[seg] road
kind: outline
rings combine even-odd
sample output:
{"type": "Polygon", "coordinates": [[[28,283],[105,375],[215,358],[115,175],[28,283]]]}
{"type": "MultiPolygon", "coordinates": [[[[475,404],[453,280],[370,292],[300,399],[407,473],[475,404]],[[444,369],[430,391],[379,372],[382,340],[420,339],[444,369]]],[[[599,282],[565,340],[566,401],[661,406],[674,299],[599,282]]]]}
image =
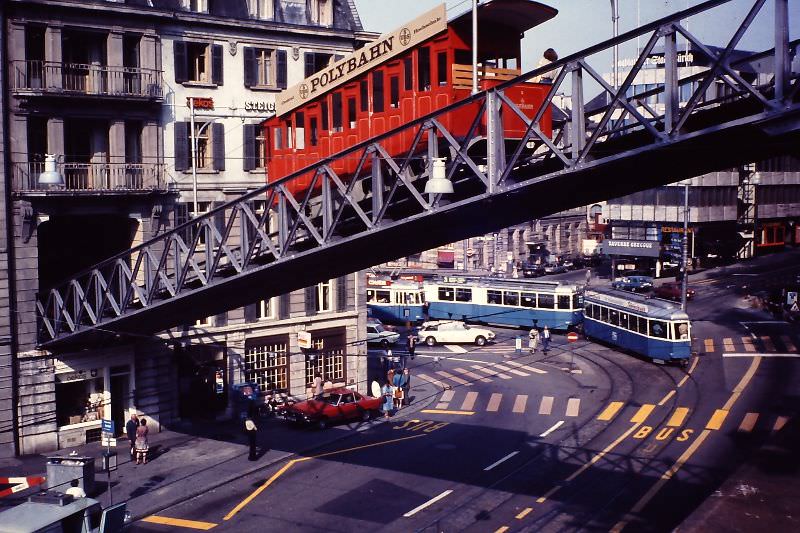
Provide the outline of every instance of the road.
{"type": "MultiPolygon", "coordinates": [[[[182,529],[318,531],[568,531],[577,530],[634,531],[672,531],[758,446],[796,414],[800,328],[777,320],[752,307],[748,292],[800,271],[796,253],[762,267],[718,270],[692,283],[699,293],[688,309],[694,321],[693,344],[696,352],[687,368],[659,365],[583,340],[570,344],[558,335],[549,354],[516,352],[514,342],[520,330],[497,328],[497,343],[487,346],[419,347],[412,368],[412,409],[402,410],[387,422],[378,420],[344,440],[282,462],[170,508],[133,526],[138,532],[182,529]]],[[[306,438],[307,430],[297,430],[297,439],[306,438]]]]}

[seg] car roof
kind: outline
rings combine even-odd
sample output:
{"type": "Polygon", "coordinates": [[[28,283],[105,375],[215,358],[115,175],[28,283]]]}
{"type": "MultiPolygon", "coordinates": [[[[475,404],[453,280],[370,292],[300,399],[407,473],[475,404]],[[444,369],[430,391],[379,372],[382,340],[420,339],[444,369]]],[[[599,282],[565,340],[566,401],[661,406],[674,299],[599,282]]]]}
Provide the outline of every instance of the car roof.
{"type": "Polygon", "coordinates": [[[346,394],[356,392],[349,389],[345,387],[335,387],[337,388],[333,388],[326,391],[324,392],[331,394],[346,394]]]}

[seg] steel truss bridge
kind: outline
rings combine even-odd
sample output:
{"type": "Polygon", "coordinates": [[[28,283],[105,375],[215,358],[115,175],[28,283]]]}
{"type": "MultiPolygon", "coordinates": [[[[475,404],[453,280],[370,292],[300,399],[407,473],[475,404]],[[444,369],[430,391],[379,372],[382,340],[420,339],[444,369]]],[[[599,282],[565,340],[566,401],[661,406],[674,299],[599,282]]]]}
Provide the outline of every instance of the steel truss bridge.
{"type": "Polygon", "coordinates": [[[797,45],[789,39],[790,14],[800,14],[800,2],[785,0],[754,0],[732,25],[725,47],[710,47],[686,28],[720,24],[718,14],[731,0],[711,0],[584,50],[357,145],[196,218],[156,238],[82,272],[47,293],[38,301],[39,343],[44,349],[66,348],[104,336],[153,333],[300,288],[396,258],[562,211],[783,153],[797,147],[800,114],[797,45]],[[613,46],[632,46],[637,39],[645,45],[616,90],[590,64],[593,58],[604,65],[613,46]],[[509,89],[542,74],[553,79],[546,101],[533,109],[521,109],[505,94],[509,89]],[[664,81],[646,92],[631,94],[630,87],[653,53],[663,54],[664,81]],[[436,157],[447,157],[447,174],[454,184],[455,194],[426,196],[424,189],[436,157]],[[679,40],[708,61],[707,71],[679,78],[679,40]],[[746,33],[767,27],[771,48],[744,56],[736,51],[746,33]],[[473,123],[467,135],[456,136],[444,126],[454,113],[469,113],[473,123]],[[554,121],[552,137],[543,134],[542,119],[559,93],[564,116],[554,121]],[[504,122],[514,118],[527,124],[527,134],[516,142],[503,138],[504,122]],[[292,195],[288,184],[300,178],[313,182],[308,194],[292,195]],[[358,163],[356,173],[341,177],[336,170],[345,160],[358,163]],[[605,95],[603,105],[591,106],[590,93],[605,95]]]}

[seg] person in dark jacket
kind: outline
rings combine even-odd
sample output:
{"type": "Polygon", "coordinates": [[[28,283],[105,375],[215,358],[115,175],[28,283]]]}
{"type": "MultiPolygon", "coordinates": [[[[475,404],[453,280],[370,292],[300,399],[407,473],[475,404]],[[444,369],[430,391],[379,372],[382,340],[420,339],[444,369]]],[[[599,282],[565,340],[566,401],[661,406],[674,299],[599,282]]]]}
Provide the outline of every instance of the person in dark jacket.
{"type": "Polygon", "coordinates": [[[257,437],[258,429],[255,423],[249,415],[245,420],[245,431],[247,435],[248,439],[249,449],[249,454],[248,459],[251,461],[255,461],[257,458],[257,437]]]}
{"type": "Polygon", "coordinates": [[[135,455],[136,433],[139,423],[138,416],[132,412],[130,420],[126,424],[126,432],[129,440],[130,448],[130,455],[132,461],[135,455]]]}

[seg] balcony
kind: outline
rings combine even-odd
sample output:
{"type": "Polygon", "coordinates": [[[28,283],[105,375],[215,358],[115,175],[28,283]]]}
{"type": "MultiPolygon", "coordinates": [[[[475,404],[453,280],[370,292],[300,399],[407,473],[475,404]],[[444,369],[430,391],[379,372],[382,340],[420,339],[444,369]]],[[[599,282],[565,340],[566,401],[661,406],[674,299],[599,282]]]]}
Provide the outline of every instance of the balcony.
{"type": "Polygon", "coordinates": [[[163,101],[162,77],[161,71],[150,69],[126,67],[113,67],[100,65],[50,62],[35,60],[13,60],[13,83],[12,92],[16,95],[64,95],[97,96],[119,98],[128,98],[163,101]]]}
{"type": "Polygon", "coordinates": [[[57,171],[64,177],[64,184],[56,186],[39,184],[38,177],[44,170],[45,162],[13,162],[13,193],[18,194],[68,194],[72,193],[105,194],[129,194],[135,192],[146,193],[166,190],[163,164],[142,163],[138,164],[124,163],[57,163],[57,171]]]}

